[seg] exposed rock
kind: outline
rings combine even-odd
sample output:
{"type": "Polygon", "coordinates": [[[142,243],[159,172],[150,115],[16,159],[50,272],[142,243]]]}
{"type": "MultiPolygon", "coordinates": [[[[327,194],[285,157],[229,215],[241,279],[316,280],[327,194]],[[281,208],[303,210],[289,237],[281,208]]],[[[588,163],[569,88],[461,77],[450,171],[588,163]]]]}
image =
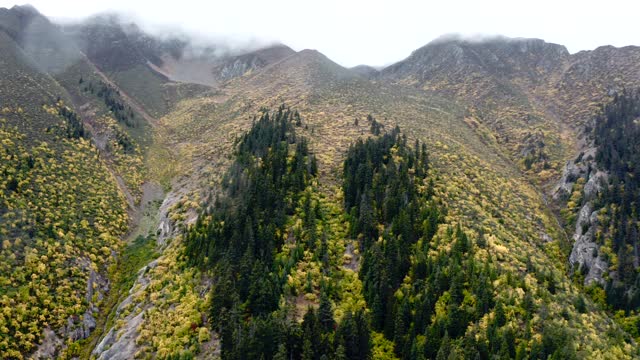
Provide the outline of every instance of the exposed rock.
{"type": "Polygon", "coordinates": [[[606,262],[600,257],[599,246],[595,241],[595,234],[598,223],[597,217],[598,211],[593,211],[591,202],[587,202],[580,210],[576,224],[575,232],[573,236],[574,241],[574,245],[569,259],[574,271],[585,271],[585,284],[587,285],[595,281],[604,285],[604,274],[607,270],[608,266],[606,262]]]}
{"type": "Polygon", "coordinates": [[[89,337],[90,333],[95,329],[96,325],[96,320],[93,315],[88,309],[83,316],[82,326],[83,332],[84,330],[83,337],[84,338],[85,338],[89,337]]]}
{"type": "Polygon", "coordinates": [[[575,161],[571,160],[566,163],[563,173],[562,177],[554,189],[552,195],[554,200],[567,200],[571,194],[573,186],[575,182],[578,178],[588,176],[588,166],[581,162],[576,163],[575,161]]]}
{"type": "Polygon", "coordinates": [[[604,286],[604,275],[608,270],[608,264],[601,256],[599,252],[600,245],[596,243],[596,231],[599,225],[598,220],[598,211],[593,206],[593,201],[602,188],[607,179],[607,173],[596,169],[595,159],[596,148],[589,145],[575,160],[567,161],[562,177],[554,189],[553,198],[557,201],[566,201],[571,195],[575,182],[580,178],[586,179],[583,189],[582,200],[583,204],[578,214],[573,235],[574,244],[569,259],[573,271],[581,271],[585,276],[585,285],[597,282],[604,286]]]}
{"type": "Polygon", "coordinates": [[[595,172],[590,175],[589,179],[585,185],[583,190],[584,194],[584,199],[588,201],[594,199],[602,188],[602,184],[606,182],[608,176],[606,172],[600,171],[595,172]]]}
{"type": "MultiPolygon", "coordinates": [[[[138,335],[137,328],[141,324],[145,310],[137,311],[139,308],[132,311],[124,320],[124,326],[119,329],[112,327],[107,334],[94,349],[92,353],[100,359],[129,359],[134,358],[136,347],[135,341],[138,335]]],[[[156,259],[138,271],[138,278],[130,290],[128,295],[118,306],[116,310],[116,318],[127,307],[132,303],[135,295],[142,291],[144,291],[149,284],[149,279],[147,276],[147,270],[153,268],[158,264],[156,259]]]]}
{"type": "Polygon", "coordinates": [[[116,332],[114,328],[111,328],[107,334],[96,347],[93,351],[91,355],[96,355],[101,354],[107,351],[110,346],[116,341],[116,332]]]}
{"type": "Polygon", "coordinates": [[[58,348],[59,349],[62,346],[63,342],[61,338],[57,336],[55,332],[49,328],[45,328],[43,332],[43,340],[31,357],[33,359],[54,359],[58,348]]]}
{"type": "Polygon", "coordinates": [[[135,341],[138,335],[137,327],[142,323],[144,311],[141,311],[138,315],[128,318],[123,328],[116,332],[113,327],[101,342],[97,346],[92,354],[97,356],[98,360],[104,360],[108,359],[113,360],[126,360],[134,358],[137,349],[135,341]]]}
{"type": "Polygon", "coordinates": [[[90,269],[89,276],[87,283],[87,288],[86,295],[85,297],[87,302],[90,303],[92,299],[94,292],[94,291],[93,287],[96,282],[96,277],[97,279],[96,272],[92,269],[90,269]]]}
{"type": "Polygon", "coordinates": [[[243,75],[252,70],[265,66],[264,62],[260,58],[254,57],[248,58],[238,58],[223,65],[219,70],[219,77],[224,80],[227,80],[232,78],[239,77],[243,75]]]}
{"type": "MultiPolygon", "coordinates": [[[[176,225],[169,215],[171,207],[177,202],[187,197],[194,184],[188,180],[185,180],[181,182],[175,183],[173,187],[175,189],[167,193],[159,209],[159,220],[156,232],[158,246],[162,247],[166,244],[166,240],[176,235],[180,231],[180,227],[176,225]]],[[[183,224],[189,224],[193,222],[197,219],[197,212],[188,209],[187,214],[187,219],[183,224]]]]}
{"type": "Polygon", "coordinates": [[[80,324],[76,323],[77,318],[72,316],[68,320],[67,325],[65,328],[65,332],[68,338],[72,339],[74,341],[83,339],[88,338],[91,332],[95,329],[96,325],[96,321],[93,315],[92,309],[88,308],[83,315],[80,324]]]}
{"type": "Polygon", "coordinates": [[[541,240],[545,243],[552,242],[553,240],[553,239],[550,235],[545,232],[541,232],[540,236],[541,240]]]}
{"type": "Polygon", "coordinates": [[[89,305],[81,317],[75,315],[71,316],[67,319],[67,323],[60,331],[61,336],[75,341],[85,339],[89,337],[91,333],[96,327],[97,322],[94,315],[100,311],[92,301],[95,294],[99,300],[109,289],[108,279],[104,276],[94,271],[91,266],[91,262],[86,258],[80,258],[75,261],[77,261],[78,266],[82,268],[89,273],[87,283],[85,298],[89,305]]]}
{"type": "Polygon", "coordinates": [[[187,190],[182,187],[183,186],[178,186],[176,191],[173,190],[168,193],[162,203],[159,209],[159,221],[158,226],[156,231],[157,237],[157,242],[159,246],[165,245],[167,239],[172,236],[175,230],[173,223],[169,215],[169,209],[186,194],[187,190]]]}

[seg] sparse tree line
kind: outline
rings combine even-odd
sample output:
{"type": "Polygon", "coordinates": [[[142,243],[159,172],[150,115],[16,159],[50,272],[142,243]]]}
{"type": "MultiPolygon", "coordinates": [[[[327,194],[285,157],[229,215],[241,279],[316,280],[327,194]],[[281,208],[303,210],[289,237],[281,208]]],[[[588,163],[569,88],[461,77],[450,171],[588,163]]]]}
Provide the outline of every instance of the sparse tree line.
{"type": "Polygon", "coordinates": [[[125,104],[121,100],[119,90],[99,79],[96,85],[91,81],[86,82],[82,76],[78,82],[81,88],[85,93],[89,93],[96,96],[101,99],[117,121],[126,125],[127,127],[136,128],[140,126],[139,121],[131,107],[125,104]]]}

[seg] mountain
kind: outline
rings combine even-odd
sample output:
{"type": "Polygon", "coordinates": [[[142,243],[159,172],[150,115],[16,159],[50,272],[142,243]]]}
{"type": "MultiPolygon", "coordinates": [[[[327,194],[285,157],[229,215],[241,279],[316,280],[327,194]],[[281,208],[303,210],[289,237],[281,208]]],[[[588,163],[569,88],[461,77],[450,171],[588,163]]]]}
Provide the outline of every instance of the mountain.
{"type": "MultiPolygon", "coordinates": [[[[397,124],[407,133],[429,144],[430,156],[439,175],[436,187],[448,209],[447,219],[433,250],[441,261],[447,257],[447,247],[451,240],[446,229],[461,221],[480,245],[487,241],[490,250],[479,250],[472,257],[501,269],[501,287],[494,290],[497,298],[507,298],[509,293],[518,292],[519,285],[506,280],[520,271],[530,272],[530,280],[525,287],[541,301],[534,309],[570,309],[566,314],[574,324],[572,330],[590,339],[590,345],[620,353],[626,345],[607,345],[596,340],[590,329],[596,322],[598,327],[610,323],[605,314],[588,304],[593,323],[578,322],[582,311],[587,311],[579,304],[590,301],[575,288],[558,265],[565,262],[562,248],[570,247],[555,219],[548,211],[541,194],[504,158],[485,145],[481,136],[464,120],[465,108],[449,100],[411,88],[391,83],[371,82],[332,62],[316,51],[303,51],[253,73],[226,83],[218,92],[185,102],[165,119],[166,133],[174,135],[184,162],[194,164],[193,180],[186,183],[210,183],[210,178],[229,179],[229,175],[220,175],[217,169],[230,167],[230,160],[220,155],[232,153],[233,145],[257,120],[251,115],[265,108],[276,108],[285,103],[301,115],[301,125],[296,130],[296,137],[304,135],[317,158],[319,178],[318,201],[321,212],[340,211],[341,200],[333,195],[341,181],[339,177],[345,153],[354,139],[375,130],[380,123],[389,131],[397,124]],[[470,193],[481,196],[480,205],[469,197],[470,193]]],[[[183,319],[197,313],[206,305],[206,300],[194,295],[206,290],[195,281],[184,296],[189,302],[175,302],[184,306],[171,310],[171,304],[156,304],[148,299],[154,296],[170,296],[168,290],[143,289],[135,296],[143,299],[130,306],[134,309],[145,309],[145,321],[139,322],[136,311],[121,316],[125,326],[113,330],[98,348],[96,352],[106,359],[131,346],[134,337],[146,352],[171,353],[172,346],[180,346],[168,335],[176,330],[183,319]],[[155,349],[152,339],[161,336],[165,344],[155,349]]],[[[285,308],[291,307],[298,318],[302,318],[308,304],[323,295],[315,269],[323,262],[308,252],[290,275],[289,292],[284,293],[285,308]],[[310,287],[303,286],[309,277],[313,280],[310,287]]],[[[357,255],[347,251],[346,265],[337,267],[327,281],[343,289],[339,279],[348,278],[364,285],[351,277],[353,268],[358,269],[357,255]]],[[[534,320],[530,323],[542,337],[554,336],[556,323],[549,320],[563,318],[558,314],[534,320]]],[[[153,270],[147,279],[166,278],[166,268],[177,269],[190,263],[185,259],[167,255],[161,269],[153,270]]],[[[359,248],[327,224],[328,246],[339,248],[359,248]]],[[[344,314],[354,301],[367,302],[364,298],[353,299],[339,291],[331,297],[337,313],[344,314]]],[[[205,336],[204,349],[218,349],[226,356],[231,356],[227,349],[217,347],[219,338],[205,336]]],[[[216,229],[206,222],[193,230],[203,238],[216,237],[205,229],[216,229]]],[[[558,342],[548,340],[552,351],[563,348],[568,335],[557,333],[558,342]]],[[[214,316],[211,320],[224,342],[237,341],[228,336],[214,316]]],[[[412,302],[420,296],[419,291],[409,288],[401,291],[412,302]]],[[[387,338],[378,327],[374,348],[379,349],[387,338]]],[[[510,309],[515,312],[523,303],[517,302],[510,309]]],[[[482,340],[491,343],[490,336],[482,334],[482,340]]],[[[522,346],[536,348],[534,340],[522,346]]],[[[581,353],[604,351],[576,349],[581,353]]],[[[213,277],[224,276],[213,269],[213,277]]],[[[206,192],[198,198],[212,197],[206,192]]],[[[232,289],[217,292],[232,294],[232,289]]],[[[516,317],[511,321],[527,321],[516,317]]],[[[329,221],[340,221],[330,216],[329,221]]],[[[174,283],[183,284],[187,279],[174,283]]]]}
{"type": "MultiPolygon", "coordinates": [[[[476,41],[444,37],[434,41],[415,51],[406,59],[383,69],[382,75],[421,86],[428,86],[437,87],[439,83],[444,87],[447,83],[456,84],[461,87],[475,85],[464,81],[462,77],[473,76],[479,79],[488,79],[498,83],[502,81],[512,81],[519,79],[535,82],[540,81],[563,65],[570,55],[564,46],[547,43],[539,39],[530,39],[492,38],[476,41]],[[453,75],[454,78],[447,80],[446,75],[453,75]]],[[[490,91],[495,90],[504,91],[504,96],[508,95],[508,89],[495,89],[493,87],[485,90],[490,91]]],[[[492,96],[499,96],[495,92],[492,96]]]]}
{"type": "Polygon", "coordinates": [[[363,76],[367,77],[371,77],[376,74],[378,73],[378,69],[375,68],[367,65],[357,65],[359,66],[352,67],[351,70],[363,76]]]}
{"type": "Polygon", "coordinates": [[[637,47],[605,47],[572,55],[562,46],[533,39],[443,37],[413,52],[408,58],[378,71],[370,67],[344,68],[316,50],[295,51],[283,44],[232,52],[222,44],[198,44],[187,37],[153,35],[113,14],[99,15],[74,24],[56,25],[29,6],[0,10],[0,157],[0,280],[0,357],[5,358],[333,358],[637,358],[640,354],[638,343],[636,177],[637,92],[640,54],[637,47]]]}
{"type": "Polygon", "coordinates": [[[61,33],[58,26],[53,24],[45,17],[38,12],[35,8],[28,6],[16,6],[11,9],[1,9],[0,18],[0,26],[4,32],[22,47],[23,51],[29,55],[32,60],[36,62],[38,66],[42,71],[50,73],[58,73],[81,58],[77,48],[73,43],[68,41],[61,33]]]}
{"type": "MultiPolygon", "coordinates": [[[[2,95],[0,129],[2,164],[2,183],[0,215],[2,307],[9,311],[3,311],[0,341],[2,358],[22,358],[28,354],[37,354],[43,337],[48,340],[54,351],[62,344],[61,337],[72,341],[84,338],[96,327],[97,304],[109,288],[106,267],[115,262],[111,252],[119,249],[120,240],[126,233],[128,226],[126,203],[123,194],[110,170],[110,164],[91,143],[89,132],[72,107],[69,94],[53,77],[71,57],[57,55],[66,53],[72,46],[59,46],[61,37],[56,27],[30,7],[15,7],[10,10],[2,9],[0,44],[3,58],[0,62],[2,95]],[[45,64],[40,56],[47,53],[54,62],[45,64]],[[34,47],[33,41],[42,41],[43,47],[34,47]]],[[[53,356],[54,352],[43,351],[43,356],[53,356]]]]}
{"type": "Polygon", "coordinates": [[[57,98],[66,96],[65,90],[50,77],[44,70],[43,64],[31,56],[33,50],[30,45],[24,45],[24,40],[30,36],[23,33],[22,29],[30,34],[32,27],[25,25],[30,19],[34,19],[38,25],[46,24],[53,26],[32,8],[21,8],[15,7],[10,11],[2,8],[2,29],[9,29],[0,33],[0,47],[2,48],[3,58],[0,68],[3,72],[3,86],[1,90],[3,101],[3,106],[8,108],[3,115],[9,125],[17,126],[34,141],[40,138],[55,117],[48,113],[42,108],[42,104],[55,103],[57,98]],[[31,121],[24,121],[23,116],[31,117],[31,121]],[[19,113],[15,112],[17,108],[21,109],[19,113]]]}
{"type": "Polygon", "coordinates": [[[598,110],[598,105],[604,102],[613,95],[626,88],[630,89],[640,86],[640,74],[638,74],[638,62],[640,58],[640,47],[632,46],[618,48],[611,46],[604,46],[591,51],[582,51],[572,55],[572,61],[558,77],[554,85],[560,115],[569,119],[572,123],[585,124],[593,113],[598,110]]]}
{"type": "MultiPolygon", "coordinates": [[[[607,47],[571,55],[562,45],[550,44],[538,39],[527,39],[493,38],[474,40],[452,37],[443,37],[415,51],[406,59],[383,69],[381,78],[418,87],[429,93],[444,94],[458,98],[469,110],[468,122],[484,134],[490,128],[499,147],[515,161],[520,163],[523,170],[537,174],[543,182],[551,179],[561,170],[565,159],[577,151],[577,137],[572,134],[574,130],[586,123],[608,96],[624,87],[638,86],[637,71],[637,47],[617,48],[607,47]]],[[[487,141],[490,146],[495,139],[487,135],[487,141]]]]}

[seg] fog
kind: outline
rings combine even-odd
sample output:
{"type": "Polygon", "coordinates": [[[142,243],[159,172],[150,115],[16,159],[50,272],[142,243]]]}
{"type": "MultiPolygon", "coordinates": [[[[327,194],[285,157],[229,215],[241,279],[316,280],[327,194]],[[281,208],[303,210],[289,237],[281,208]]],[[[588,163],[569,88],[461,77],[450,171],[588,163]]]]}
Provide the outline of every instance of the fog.
{"type": "MultiPolygon", "coordinates": [[[[188,0],[176,1],[126,0],[94,1],[52,0],[32,0],[31,4],[44,14],[57,21],[71,21],[106,11],[121,13],[154,34],[184,34],[202,41],[221,44],[227,49],[240,49],[255,47],[270,43],[281,42],[297,50],[306,48],[317,49],[335,61],[345,66],[364,64],[382,66],[402,59],[418,48],[446,33],[457,33],[463,36],[481,37],[499,35],[514,37],[533,37],[567,46],[570,52],[593,49],[602,45],[640,45],[635,19],[640,10],[640,2],[619,0],[601,1],[561,1],[541,0],[528,2],[499,0],[479,1],[360,1],[329,0],[314,2],[289,0],[269,1],[204,1],[188,0]]],[[[12,7],[16,2],[0,0],[0,7],[12,7]]]]}

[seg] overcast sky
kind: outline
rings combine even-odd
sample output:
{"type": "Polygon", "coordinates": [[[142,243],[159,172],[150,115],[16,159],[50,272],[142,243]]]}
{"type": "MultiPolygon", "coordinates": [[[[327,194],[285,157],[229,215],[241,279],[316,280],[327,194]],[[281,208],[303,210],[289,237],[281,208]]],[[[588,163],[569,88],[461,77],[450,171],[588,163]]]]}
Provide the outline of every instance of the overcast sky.
{"type": "MultiPolygon", "coordinates": [[[[512,37],[535,37],[567,46],[571,53],[608,44],[617,46],[640,45],[640,28],[638,18],[640,11],[640,0],[565,1],[561,0],[490,0],[388,1],[366,0],[199,0],[162,1],[158,0],[30,0],[42,14],[55,18],[79,18],[109,10],[128,13],[141,20],[146,28],[162,24],[182,28],[189,32],[210,36],[283,42],[296,50],[307,48],[316,49],[344,66],[367,64],[376,66],[385,65],[405,58],[413,50],[444,34],[455,33],[466,35],[504,35],[512,37]]],[[[17,2],[0,0],[0,7],[11,7],[17,2]]]]}

